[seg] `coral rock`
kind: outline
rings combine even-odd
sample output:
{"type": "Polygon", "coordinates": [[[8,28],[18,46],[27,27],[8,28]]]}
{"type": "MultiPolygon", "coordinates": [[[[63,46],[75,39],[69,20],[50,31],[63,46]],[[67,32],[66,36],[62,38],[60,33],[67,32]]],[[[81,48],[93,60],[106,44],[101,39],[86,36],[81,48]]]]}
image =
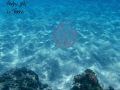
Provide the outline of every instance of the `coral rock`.
{"type": "Polygon", "coordinates": [[[80,74],[74,77],[73,83],[74,82],[72,86],[71,90],[103,90],[98,81],[97,77],[94,72],[90,69],[86,69],[85,72],[80,75],[80,74]]]}

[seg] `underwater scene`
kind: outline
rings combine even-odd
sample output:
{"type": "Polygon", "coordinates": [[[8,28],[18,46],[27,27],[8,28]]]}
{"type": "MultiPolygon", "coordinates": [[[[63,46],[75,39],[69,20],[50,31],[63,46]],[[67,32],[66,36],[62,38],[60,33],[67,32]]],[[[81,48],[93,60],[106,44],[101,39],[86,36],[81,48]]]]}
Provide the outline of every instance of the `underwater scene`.
{"type": "MultiPolygon", "coordinates": [[[[0,3],[0,64],[0,73],[5,79],[6,74],[3,74],[8,71],[8,73],[12,72],[12,68],[27,68],[25,69],[21,69],[25,72],[33,73],[31,71],[35,72],[38,76],[37,81],[33,82],[38,82],[38,78],[41,83],[48,85],[51,89],[10,89],[1,88],[2,83],[0,86],[0,90],[71,90],[120,90],[120,0],[1,0],[0,3]],[[77,82],[79,78],[84,76],[87,74],[92,80],[95,85],[99,80],[100,88],[96,89],[82,89],[87,86],[78,85],[83,88],[71,89],[73,82],[73,78],[77,82]],[[108,89],[112,87],[115,89],[108,89]],[[81,73],[86,72],[83,74],[81,73]],[[97,82],[96,77],[98,80],[97,82]]],[[[19,77],[19,73],[22,70],[17,69],[16,73],[19,77]]],[[[31,76],[34,81],[36,77],[35,78],[33,74],[31,76]]],[[[16,80],[15,76],[12,80],[16,80]]],[[[15,83],[13,87],[17,86],[18,87],[15,83]]],[[[13,77],[10,73],[9,76],[13,77]]],[[[0,82],[1,84],[1,76],[0,77],[0,82]]],[[[25,76],[22,73],[21,76],[25,76]]],[[[89,87],[93,87],[87,84],[89,87]]],[[[7,80],[2,80],[2,82],[7,80]]],[[[33,84],[28,85],[32,86],[33,84]]]]}

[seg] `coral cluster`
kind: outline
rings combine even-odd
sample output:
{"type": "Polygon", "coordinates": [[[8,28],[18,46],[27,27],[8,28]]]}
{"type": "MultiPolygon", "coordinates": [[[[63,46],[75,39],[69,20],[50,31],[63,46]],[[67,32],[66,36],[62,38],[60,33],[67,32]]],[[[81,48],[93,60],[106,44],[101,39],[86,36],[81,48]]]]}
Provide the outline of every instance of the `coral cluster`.
{"type": "Polygon", "coordinates": [[[103,90],[98,81],[97,77],[94,72],[90,69],[86,69],[85,72],[74,77],[73,84],[71,90],[103,90]]]}

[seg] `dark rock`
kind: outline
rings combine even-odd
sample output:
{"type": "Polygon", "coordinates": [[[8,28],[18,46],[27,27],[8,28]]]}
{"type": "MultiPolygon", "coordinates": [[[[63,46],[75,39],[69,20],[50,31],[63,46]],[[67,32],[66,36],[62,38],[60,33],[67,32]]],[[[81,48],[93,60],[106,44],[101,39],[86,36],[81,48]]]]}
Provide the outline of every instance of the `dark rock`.
{"type": "Polygon", "coordinates": [[[113,90],[115,89],[111,86],[109,86],[109,90],[113,90]]]}
{"type": "MultiPolygon", "coordinates": [[[[0,76],[0,90],[53,90],[46,84],[42,84],[39,80],[38,75],[34,72],[28,69],[24,68],[16,68],[12,69],[6,72],[1,75],[0,76]]],[[[94,72],[90,69],[86,69],[84,73],[74,76],[74,78],[72,86],[70,90],[103,90],[98,81],[97,77],[94,72]]],[[[110,88],[105,90],[113,90],[115,89],[111,86],[108,87],[110,88]]]]}
{"type": "Polygon", "coordinates": [[[47,84],[45,84],[45,85],[40,82],[37,74],[34,72],[25,68],[15,68],[13,69],[12,69],[1,75],[0,76],[0,90],[51,90],[53,89],[49,88],[47,84]]]}
{"type": "Polygon", "coordinates": [[[72,86],[71,90],[103,90],[98,81],[97,77],[94,72],[90,69],[89,69],[85,70],[86,71],[82,74],[78,74],[80,75],[75,76],[73,82],[74,82],[72,86]]]}

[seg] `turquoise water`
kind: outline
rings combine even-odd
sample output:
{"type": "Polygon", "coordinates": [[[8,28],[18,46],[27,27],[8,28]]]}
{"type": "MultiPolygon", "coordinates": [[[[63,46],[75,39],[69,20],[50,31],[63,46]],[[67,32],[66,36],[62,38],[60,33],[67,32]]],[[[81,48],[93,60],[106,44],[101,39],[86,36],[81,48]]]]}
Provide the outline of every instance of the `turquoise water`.
{"type": "MultiPolygon", "coordinates": [[[[34,71],[38,74],[40,79],[43,83],[47,83],[54,90],[69,90],[72,83],[73,78],[75,75],[83,73],[85,69],[89,68],[93,70],[96,74],[100,82],[106,89],[109,85],[114,86],[115,90],[120,90],[120,0],[38,0],[32,1],[26,0],[21,4],[22,0],[14,0],[15,3],[19,3],[16,6],[12,4],[7,4],[8,1],[1,0],[0,3],[1,12],[0,13],[0,74],[14,67],[25,67],[34,71]],[[72,28],[76,30],[77,34],[77,41],[72,47],[66,48],[62,48],[57,46],[54,41],[53,34],[60,24],[66,22],[70,24],[72,28]]],[[[9,1],[13,2],[12,0],[9,1]]]]}

